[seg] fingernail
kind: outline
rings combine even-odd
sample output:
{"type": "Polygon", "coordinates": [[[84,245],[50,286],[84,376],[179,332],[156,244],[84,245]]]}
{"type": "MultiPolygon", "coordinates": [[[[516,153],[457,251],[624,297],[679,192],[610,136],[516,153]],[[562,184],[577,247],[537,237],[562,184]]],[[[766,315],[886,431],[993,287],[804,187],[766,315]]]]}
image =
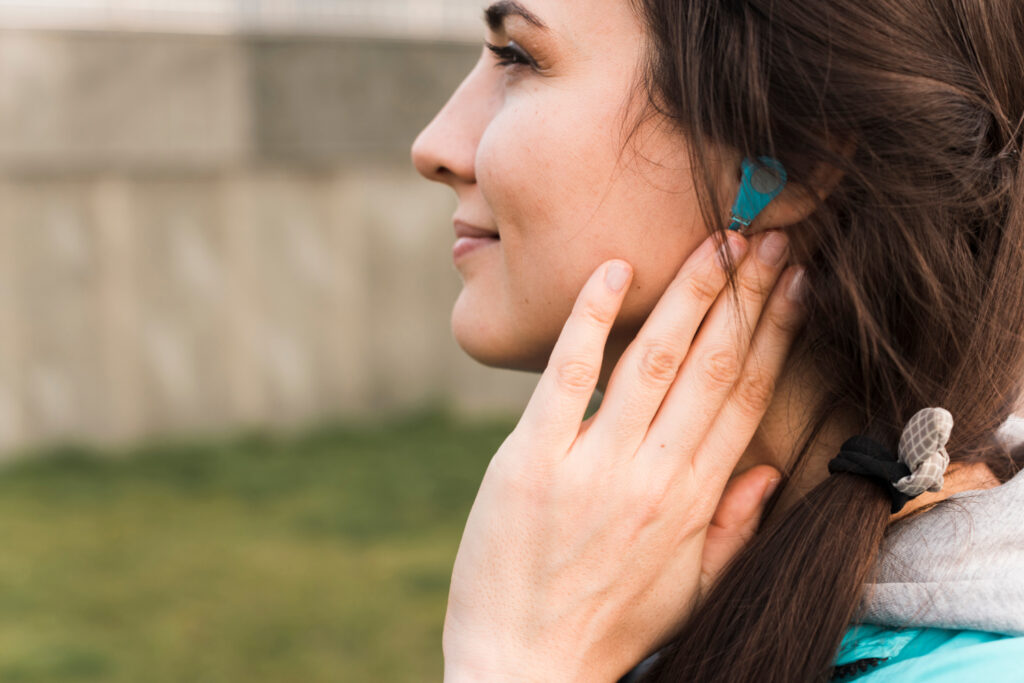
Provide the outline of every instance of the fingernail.
{"type": "Polygon", "coordinates": [[[716,253],[720,265],[724,268],[728,268],[731,259],[731,264],[737,264],[743,257],[747,251],[748,241],[737,232],[731,231],[726,236],[725,240],[716,253]]]}
{"type": "Polygon", "coordinates": [[[763,494],[762,504],[766,504],[776,492],[781,482],[781,478],[775,478],[770,480],[763,494]]]}
{"type": "Polygon", "coordinates": [[[785,234],[776,230],[768,232],[761,242],[757,250],[758,258],[765,264],[771,266],[777,266],[782,260],[785,255],[788,243],[788,239],[785,234]]]}
{"type": "Polygon", "coordinates": [[[800,302],[803,300],[805,284],[805,268],[799,268],[794,274],[786,291],[786,295],[789,300],[795,302],[800,302]]]}
{"type": "Polygon", "coordinates": [[[622,262],[615,261],[607,268],[605,280],[607,287],[614,292],[620,292],[630,275],[630,268],[622,262]]]}

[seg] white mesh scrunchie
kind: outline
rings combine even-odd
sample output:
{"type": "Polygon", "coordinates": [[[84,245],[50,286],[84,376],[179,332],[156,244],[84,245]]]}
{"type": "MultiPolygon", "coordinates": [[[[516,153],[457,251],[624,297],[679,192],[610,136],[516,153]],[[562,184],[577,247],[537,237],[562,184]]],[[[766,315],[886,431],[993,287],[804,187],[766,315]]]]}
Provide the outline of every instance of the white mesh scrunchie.
{"type": "Polygon", "coordinates": [[[949,456],[945,447],[949,439],[953,425],[953,416],[944,408],[925,408],[916,413],[908,422],[901,436],[898,447],[899,460],[909,468],[911,473],[894,483],[895,488],[909,497],[915,497],[926,491],[939,492],[944,484],[944,474],[949,464],[949,456]]]}

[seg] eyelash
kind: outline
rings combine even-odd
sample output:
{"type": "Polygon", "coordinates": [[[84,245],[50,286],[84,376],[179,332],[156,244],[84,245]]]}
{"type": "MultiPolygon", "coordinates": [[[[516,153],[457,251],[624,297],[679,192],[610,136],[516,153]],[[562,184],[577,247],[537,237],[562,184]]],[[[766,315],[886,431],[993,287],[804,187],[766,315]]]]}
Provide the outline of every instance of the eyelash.
{"type": "Polygon", "coordinates": [[[502,67],[522,65],[537,69],[537,64],[519,45],[514,42],[510,41],[508,45],[500,46],[485,41],[485,45],[495,56],[498,59],[497,66],[502,67]]]}

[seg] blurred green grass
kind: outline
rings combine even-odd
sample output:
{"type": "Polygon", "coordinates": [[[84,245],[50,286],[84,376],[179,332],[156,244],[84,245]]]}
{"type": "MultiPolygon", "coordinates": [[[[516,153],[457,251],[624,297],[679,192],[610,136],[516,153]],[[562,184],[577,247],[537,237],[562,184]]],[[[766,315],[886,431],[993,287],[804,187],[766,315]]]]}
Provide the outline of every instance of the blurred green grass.
{"type": "Polygon", "coordinates": [[[114,454],[73,447],[57,448],[5,467],[0,473],[0,679],[5,683],[100,681],[105,683],[415,681],[441,680],[440,638],[450,570],[464,521],[488,461],[513,426],[513,419],[461,423],[440,410],[396,420],[359,426],[333,426],[288,436],[249,434],[229,439],[156,444],[114,454]]]}

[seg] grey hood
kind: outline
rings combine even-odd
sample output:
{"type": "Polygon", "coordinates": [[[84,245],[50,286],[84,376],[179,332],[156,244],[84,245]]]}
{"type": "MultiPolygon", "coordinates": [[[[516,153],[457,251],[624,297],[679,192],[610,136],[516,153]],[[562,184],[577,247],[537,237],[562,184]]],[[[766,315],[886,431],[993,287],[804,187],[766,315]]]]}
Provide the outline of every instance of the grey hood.
{"type": "MultiPolygon", "coordinates": [[[[866,586],[861,622],[893,627],[931,627],[986,631],[1024,636],[1024,475],[1023,471],[1005,484],[991,489],[958,493],[926,513],[902,523],[890,533],[884,545],[875,582],[866,586]]],[[[1000,429],[1000,437],[1008,446],[1024,442],[1024,418],[1013,417],[1000,429]]]]}

